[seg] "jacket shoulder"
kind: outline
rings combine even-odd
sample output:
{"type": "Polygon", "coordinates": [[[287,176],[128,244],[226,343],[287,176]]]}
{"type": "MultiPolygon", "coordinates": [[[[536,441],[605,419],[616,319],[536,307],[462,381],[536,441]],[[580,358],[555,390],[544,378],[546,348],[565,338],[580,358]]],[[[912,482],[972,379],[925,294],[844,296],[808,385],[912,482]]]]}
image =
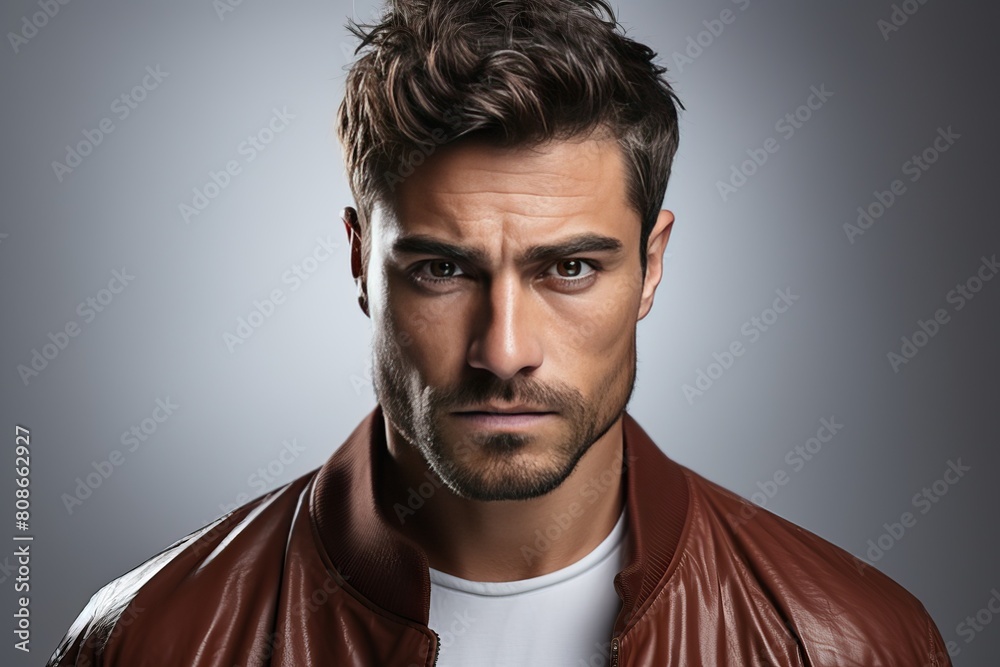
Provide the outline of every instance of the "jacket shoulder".
{"type": "Polygon", "coordinates": [[[119,664],[115,657],[119,644],[142,642],[158,636],[163,639],[162,627],[185,628],[192,609],[213,609],[220,601],[211,596],[222,597],[231,591],[226,585],[206,585],[223,573],[231,581],[238,581],[252,571],[280,568],[289,529],[300,496],[317,471],[313,472],[252,500],[182,538],[138,566],[107,584],[95,593],[73,623],[47,663],[47,667],[95,667],[119,664]],[[228,548],[237,540],[248,543],[228,548]]]}
{"type": "Polygon", "coordinates": [[[757,598],[772,607],[812,664],[910,664],[921,667],[950,665],[943,641],[934,623],[920,601],[887,575],[819,536],[755,504],[685,468],[691,492],[693,517],[690,539],[707,541],[761,595],[757,598]]]}

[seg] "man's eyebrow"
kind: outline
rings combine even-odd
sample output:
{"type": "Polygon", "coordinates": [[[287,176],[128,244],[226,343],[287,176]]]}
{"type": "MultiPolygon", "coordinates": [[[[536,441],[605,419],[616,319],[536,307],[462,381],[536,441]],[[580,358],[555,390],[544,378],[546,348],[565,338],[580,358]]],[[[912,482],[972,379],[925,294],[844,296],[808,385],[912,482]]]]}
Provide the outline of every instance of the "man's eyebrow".
{"type": "Polygon", "coordinates": [[[399,237],[393,244],[392,249],[394,254],[398,253],[407,254],[424,254],[445,257],[461,261],[470,264],[477,264],[481,265],[486,263],[486,255],[479,249],[456,245],[441,241],[428,236],[420,235],[399,237]]]}
{"type": "Polygon", "coordinates": [[[623,246],[622,242],[616,238],[594,233],[584,233],[570,238],[562,242],[546,245],[533,246],[523,253],[519,259],[523,263],[531,263],[543,260],[588,253],[615,252],[620,251],[623,246]]]}
{"type": "MultiPolygon", "coordinates": [[[[618,252],[624,247],[621,241],[613,237],[592,233],[584,233],[554,244],[538,245],[529,248],[517,258],[519,263],[535,263],[543,260],[588,253],[609,252],[618,252]]],[[[424,235],[402,236],[394,242],[392,248],[394,253],[435,255],[477,265],[485,265],[489,262],[486,254],[479,249],[452,244],[424,235]]]]}

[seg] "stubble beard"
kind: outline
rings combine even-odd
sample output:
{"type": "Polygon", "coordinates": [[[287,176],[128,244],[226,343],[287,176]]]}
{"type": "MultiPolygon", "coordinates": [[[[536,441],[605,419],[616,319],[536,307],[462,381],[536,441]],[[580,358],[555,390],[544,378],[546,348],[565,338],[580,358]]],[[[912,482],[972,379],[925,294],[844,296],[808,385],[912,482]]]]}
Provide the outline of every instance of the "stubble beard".
{"type": "Polygon", "coordinates": [[[376,334],[373,344],[373,386],[385,417],[408,444],[418,450],[430,468],[452,492],[461,497],[479,501],[526,500],[547,494],[565,481],[590,447],[610,429],[626,408],[634,389],[637,364],[634,332],[624,360],[614,365],[596,385],[595,397],[588,401],[579,390],[564,383],[541,383],[530,377],[520,375],[505,381],[484,370],[474,369],[455,386],[443,388],[420,386],[417,374],[403,357],[398,346],[376,334]],[[564,435],[554,442],[537,442],[537,436],[508,432],[449,434],[443,432],[442,425],[449,413],[488,402],[526,403],[557,411],[564,435]],[[532,451],[545,454],[531,456],[532,451]]]}

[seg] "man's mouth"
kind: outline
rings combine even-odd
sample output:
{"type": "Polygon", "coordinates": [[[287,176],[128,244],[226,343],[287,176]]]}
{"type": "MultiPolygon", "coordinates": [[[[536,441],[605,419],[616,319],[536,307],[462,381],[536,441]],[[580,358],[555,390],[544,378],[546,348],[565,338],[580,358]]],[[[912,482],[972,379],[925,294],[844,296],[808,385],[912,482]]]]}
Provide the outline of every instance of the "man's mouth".
{"type": "Polygon", "coordinates": [[[504,406],[488,405],[465,410],[453,412],[455,416],[475,426],[486,428],[513,428],[533,426],[548,418],[557,415],[557,412],[533,406],[519,405],[504,406]]]}
{"type": "Polygon", "coordinates": [[[498,414],[502,415],[521,414],[551,414],[555,412],[542,407],[525,404],[513,404],[509,405],[489,404],[475,406],[464,410],[456,411],[460,414],[498,414]]]}

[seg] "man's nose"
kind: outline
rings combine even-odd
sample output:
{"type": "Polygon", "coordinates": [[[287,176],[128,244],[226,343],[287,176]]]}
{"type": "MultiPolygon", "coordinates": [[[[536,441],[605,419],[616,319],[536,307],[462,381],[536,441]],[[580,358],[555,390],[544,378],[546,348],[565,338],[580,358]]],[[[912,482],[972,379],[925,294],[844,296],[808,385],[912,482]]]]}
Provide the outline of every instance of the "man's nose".
{"type": "Polygon", "coordinates": [[[522,371],[530,371],[541,365],[543,357],[541,338],[543,327],[534,311],[538,306],[517,275],[494,279],[482,293],[466,358],[471,367],[487,370],[502,379],[510,379],[522,371]]]}

